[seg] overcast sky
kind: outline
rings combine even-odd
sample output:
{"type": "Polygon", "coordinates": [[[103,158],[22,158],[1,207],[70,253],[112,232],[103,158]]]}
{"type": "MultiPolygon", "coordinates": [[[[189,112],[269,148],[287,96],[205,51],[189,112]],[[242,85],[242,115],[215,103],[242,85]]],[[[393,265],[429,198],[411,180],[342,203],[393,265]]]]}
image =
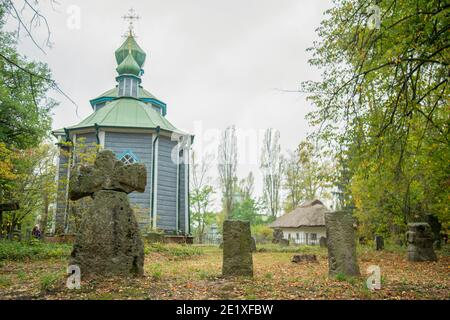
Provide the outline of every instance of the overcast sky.
{"type": "MultiPolygon", "coordinates": [[[[61,95],[53,95],[61,103],[54,111],[53,129],[60,128],[78,123],[92,112],[89,100],[115,86],[116,66],[114,52],[125,39],[121,36],[127,31],[127,23],[121,18],[130,8],[134,8],[141,18],[135,28],[138,43],[147,53],[142,85],[159,99],[167,103],[167,117],[176,127],[196,134],[195,147],[201,152],[217,152],[217,132],[233,124],[247,136],[260,136],[264,129],[271,127],[280,131],[282,150],[294,149],[301,139],[305,138],[310,129],[304,117],[311,107],[306,100],[304,94],[284,92],[279,89],[296,90],[302,81],[319,79],[319,73],[306,63],[311,54],[305,51],[317,38],[315,31],[323,17],[323,12],[332,5],[330,0],[175,0],[161,1],[145,0],[123,1],[101,0],[90,1],[60,0],[51,7],[48,0],[41,0],[40,8],[47,18],[50,26],[53,47],[43,54],[26,38],[20,39],[19,50],[30,58],[47,62],[52,71],[54,78],[62,88],[79,106],[77,118],[74,106],[61,95]]],[[[256,194],[260,195],[261,179],[257,163],[261,138],[256,142],[251,138],[239,143],[240,163],[238,176],[243,177],[252,169],[256,177],[256,194]]],[[[42,27],[41,34],[37,36],[40,41],[44,40],[42,27]]],[[[215,176],[216,169],[214,165],[210,175],[215,176]]]]}

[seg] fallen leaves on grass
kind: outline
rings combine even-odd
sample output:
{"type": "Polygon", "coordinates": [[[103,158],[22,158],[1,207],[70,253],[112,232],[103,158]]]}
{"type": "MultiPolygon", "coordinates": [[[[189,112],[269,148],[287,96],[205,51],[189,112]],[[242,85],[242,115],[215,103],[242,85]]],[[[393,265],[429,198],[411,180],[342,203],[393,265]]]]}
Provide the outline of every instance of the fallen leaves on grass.
{"type": "Polygon", "coordinates": [[[60,259],[54,259],[38,261],[6,261],[0,268],[0,298],[7,299],[196,299],[448,299],[450,291],[449,280],[449,271],[450,257],[440,256],[438,262],[415,263],[406,261],[404,252],[389,252],[365,251],[359,253],[359,263],[362,277],[337,280],[328,278],[328,265],[327,258],[322,251],[318,252],[318,263],[305,263],[295,264],[291,262],[292,252],[258,252],[253,255],[254,278],[225,278],[221,277],[222,252],[219,248],[202,248],[201,255],[194,249],[188,252],[193,254],[181,254],[182,260],[171,257],[170,252],[182,252],[175,249],[166,250],[159,248],[147,254],[145,260],[145,276],[137,278],[84,279],[81,290],[70,290],[65,287],[65,270],[67,262],[60,259]],[[381,268],[382,282],[381,290],[371,291],[366,288],[367,268],[371,265],[377,265],[381,268]],[[48,290],[42,290],[41,283],[43,275],[56,274],[55,279],[49,277],[50,286],[48,290]]]}

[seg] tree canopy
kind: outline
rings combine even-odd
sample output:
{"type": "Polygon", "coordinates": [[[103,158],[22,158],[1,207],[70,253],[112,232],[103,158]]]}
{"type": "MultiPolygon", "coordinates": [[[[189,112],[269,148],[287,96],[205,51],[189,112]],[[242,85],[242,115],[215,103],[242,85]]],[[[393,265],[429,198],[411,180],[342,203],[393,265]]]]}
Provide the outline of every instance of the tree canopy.
{"type": "Polygon", "coordinates": [[[0,234],[6,232],[10,234],[14,228],[28,218],[30,223],[42,212],[42,218],[47,221],[48,208],[54,192],[54,148],[50,145],[41,143],[48,137],[51,127],[51,110],[57,103],[47,96],[48,90],[55,85],[48,67],[44,63],[29,61],[17,51],[16,43],[17,39],[13,33],[4,30],[6,13],[6,2],[0,2],[0,151],[0,203],[14,201],[19,203],[20,209],[9,214],[0,216],[0,234]]]}
{"type": "Polygon", "coordinates": [[[447,228],[450,221],[448,209],[450,177],[450,167],[448,90],[450,54],[450,5],[447,1],[431,0],[391,0],[377,1],[375,11],[373,1],[363,0],[336,0],[318,29],[319,39],[311,49],[313,56],[310,63],[322,70],[322,81],[304,83],[303,89],[309,93],[309,98],[316,108],[307,117],[316,130],[314,136],[327,144],[339,160],[341,177],[347,181],[337,181],[347,206],[355,206],[358,218],[368,226],[368,232],[388,232],[404,228],[406,222],[423,219],[426,214],[434,214],[447,228]]]}

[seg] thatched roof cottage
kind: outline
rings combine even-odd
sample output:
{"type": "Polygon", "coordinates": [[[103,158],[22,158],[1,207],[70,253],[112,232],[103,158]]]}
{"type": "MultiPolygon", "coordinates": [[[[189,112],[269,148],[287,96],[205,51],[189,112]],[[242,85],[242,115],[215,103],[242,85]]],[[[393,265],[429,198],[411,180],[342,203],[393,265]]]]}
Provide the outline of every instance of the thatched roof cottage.
{"type": "Polygon", "coordinates": [[[322,237],[326,237],[325,220],[325,213],[329,210],[321,201],[316,199],[317,200],[307,201],[292,211],[283,215],[270,224],[269,227],[282,230],[284,239],[288,239],[291,243],[300,244],[319,244],[319,239],[322,237]]]}

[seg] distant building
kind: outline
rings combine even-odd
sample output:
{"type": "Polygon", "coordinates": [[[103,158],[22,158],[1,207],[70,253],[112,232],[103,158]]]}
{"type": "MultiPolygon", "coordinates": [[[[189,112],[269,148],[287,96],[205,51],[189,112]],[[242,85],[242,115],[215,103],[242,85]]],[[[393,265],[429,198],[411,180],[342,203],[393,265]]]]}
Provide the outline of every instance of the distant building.
{"type": "Polygon", "coordinates": [[[212,223],[208,228],[207,233],[206,231],[205,239],[204,239],[206,243],[216,244],[220,244],[222,240],[222,236],[216,223],[212,223]]]}
{"type": "MultiPolygon", "coordinates": [[[[93,113],[79,123],[53,132],[58,141],[59,148],[69,152],[60,152],[57,171],[58,191],[55,213],[55,234],[69,233],[72,227],[68,225],[70,210],[70,203],[67,198],[68,188],[68,179],[75,160],[72,151],[82,139],[87,143],[99,144],[101,148],[112,150],[118,159],[126,164],[135,163],[144,163],[147,169],[147,185],[144,193],[133,192],[128,196],[137,216],[142,230],[162,230],[167,234],[190,235],[190,222],[188,188],[189,184],[188,161],[190,143],[193,137],[172,125],[166,117],[167,107],[165,103],[154,96],[140,85],[146,54],[137,43],[130,27],[130,32],[121,46],[115,52],[117,67],[116,85],[111,89],[91,100],[93,113]]],[[[73,63],[83,64],[81,60],[73,63]]]]}
{"type": "Polygon", "coordinates": [[[328,209],[320,200],[314,200],[310,201],[307,201],[302,204],[291,212],[285,214],[274,221],[268,226],[274,229],[280,229],[283,233],[283,238],[290,240],[290,243],[301,244],[307,244],[314,245],[319,244],[319,239],[322,237],[326,237],[325,220],[325,213],[328,209]]]}

